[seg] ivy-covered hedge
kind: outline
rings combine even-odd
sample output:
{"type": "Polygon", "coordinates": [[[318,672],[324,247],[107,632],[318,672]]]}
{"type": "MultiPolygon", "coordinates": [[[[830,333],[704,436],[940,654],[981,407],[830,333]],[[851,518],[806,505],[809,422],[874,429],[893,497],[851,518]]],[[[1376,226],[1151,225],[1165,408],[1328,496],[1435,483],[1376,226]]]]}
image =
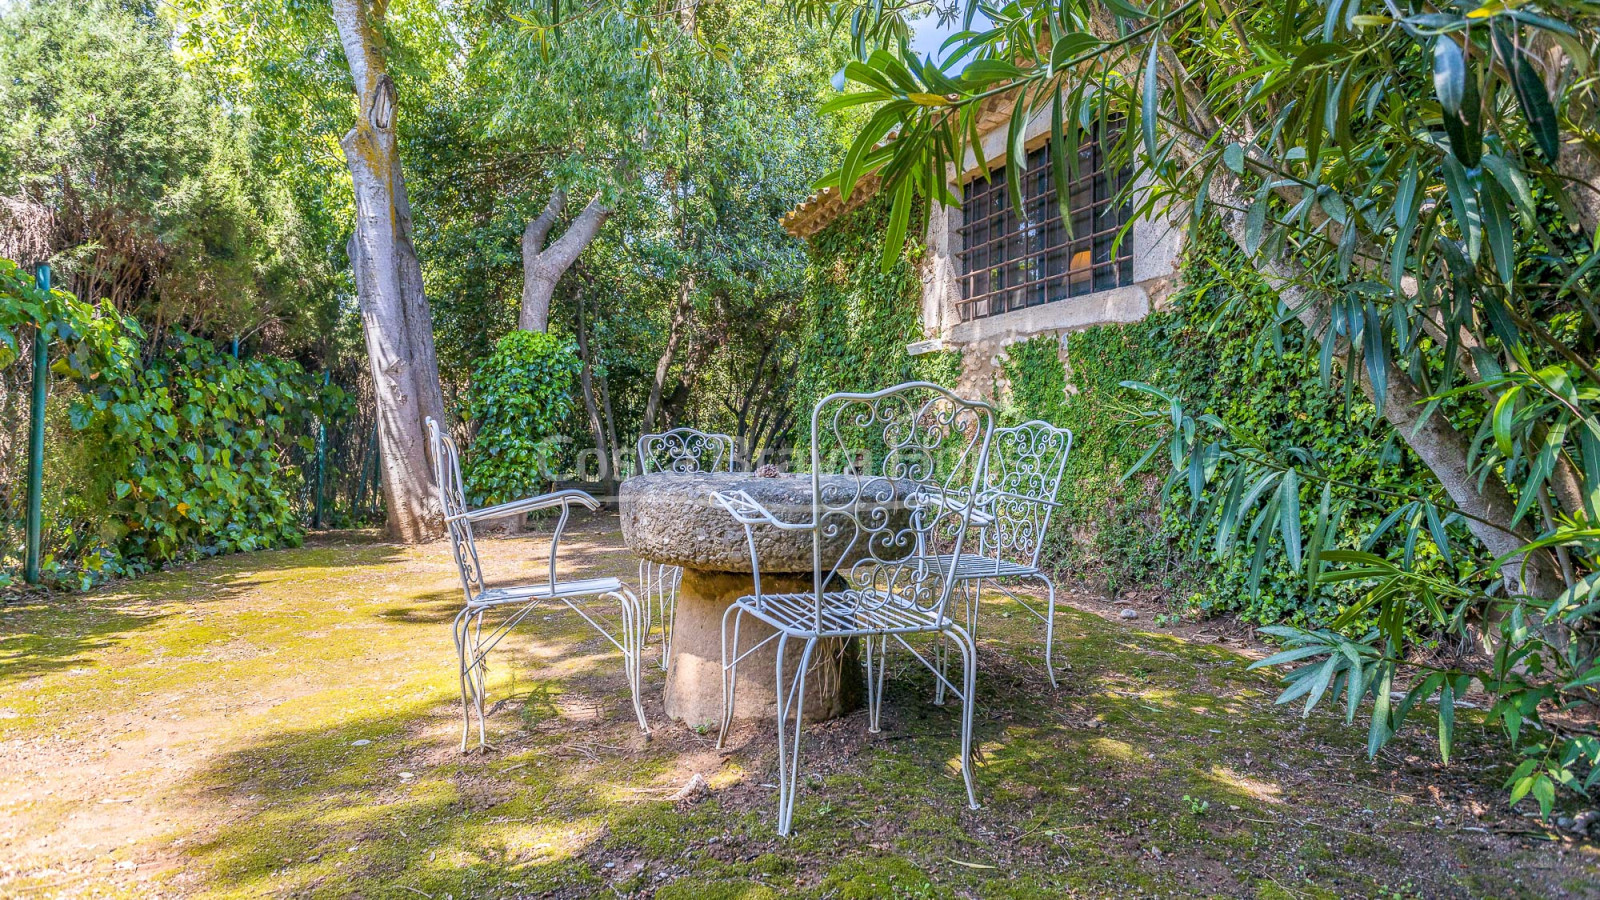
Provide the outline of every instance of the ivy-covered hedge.
{"type": "Polygon", "coordinates": [[[886,199],[878,198],[845,215],[811,239],[803,314],[806,324],[794,397],[796,407],[795,444],[798,455],[809,451],[810,411],[819,399],[834,391],[871,391],[914,379],[953,385],[960,373],[960,354],[951,350],[913,357],[906,352],[907,344],[923,339],[919,301],[922,288],[915,269],[925,250],[915,238],[909,239],[907,251],[888,273],[881,271],[882,243],[889,211],[886,199]]]}
{"type": "MultiPolygon", "coordinates": [[[[1345,599],[1335,593],[1308,604],[1303,580],[1279,548],[1265,558],[1259,592],[1249,590],[1250,555],[1211,558],[1212,529],[1171,513],[1189,504],[1181,488],[1163,499],[1157,473],[1122,477],[1149,447],[1124,424],[1133,409],[1150,406],[1149,396],[1121,386],[1123,381],[1140,381],[1171,391],[1196,413],[1212,413],[1269,445],[1301,447],[1336,477],[1358,484],[1398,488],[1423,474],[1422,465],[1358,392],[1347,393],[1342,383],[1325,386],[1319,379],[1319,360],[1296,325],[1281,329],[1281,348],[1256,344],[1277,316],[1276,299],[1229,246],[1212,239],[1190,249],[1181,276],[1182,286],[1168,307],[1135,324],[1093,328],[1066,337],[1066,371],[1059,360],[1061,342],[1053,335],[1010,346],[1003,367],[1010,387],[1008,418],[1040,418],[1071,428],[1076,436],[1062,495],[1064,505],[1047,541],[1047,560],[1057,568],[1109,576],[1113,586],[1160,580],[1203,612],[1234,611],[1255,622],[1323,623],[1345,599]]],[[[1341,522],[1341,544],[1357,547],[1380,526],[1376,516],[1362,514],[1358,506],[1341,522]]],[[[1426,566],[1443,566],[1429,543],[1392,547],[1402,529],[1378,543],[1378,552],[1415,553],[1426,566]]],[[[1321,497],[1302,487],[1302,509],[1311,517],[1321,497]]]]}
{"type": "MultiPolygon", "coordinates": [[[[85,588],[107,577],[139,573],[178,559],[299,543],[302,535],[293,500],[304,479],[288,460],[292,444],[309,451],[317,419],[343,416],[352,402],[338,387],[324,387],[294,362],[270,357],[241,361],[203,341],[179,334],[151,347],[133,321],[56,291],[44,295],[8,260],[0,263],[0,367],[15,364],[17,335],[49,339],[54,381],[48,419],[43,575],[48,582],[85,588]]],[[[19,508],[7,507],[0,570],[19,569],[23,552],[19,508]]]]}
{"type": "Polygon", "coordinates": [[[546,488],[560,444],[555,440],[569,417],[581,363],[570,341],[547,333],[513,330],[498,341],[492,354],[475,370],[466,414],[476,430],[465,472],[468,500],[475,506],[495,505],[540,493],[546,488]]]}

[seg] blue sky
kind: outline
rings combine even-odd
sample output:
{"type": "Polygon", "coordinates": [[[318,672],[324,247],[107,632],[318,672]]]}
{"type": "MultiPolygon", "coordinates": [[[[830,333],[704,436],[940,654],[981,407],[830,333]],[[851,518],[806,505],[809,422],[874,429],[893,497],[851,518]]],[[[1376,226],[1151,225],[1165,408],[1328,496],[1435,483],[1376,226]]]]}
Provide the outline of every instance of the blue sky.
{"type": "MultiPolygon", "coordinates": [[[[930,14],[912,23],[913,33],[911,48],[920,56],[933,56],[937,62],[941,58],[939,47],[949,36],[962,30],[959,16],[947,25],[942,27],[938,24],[938,16],[930,14]]],[[[975,29],[980,29],[988,23],[979,12],[974,23],[975,29]]],[[[958,69],[950,74],[957,74],[958,69]]]]}

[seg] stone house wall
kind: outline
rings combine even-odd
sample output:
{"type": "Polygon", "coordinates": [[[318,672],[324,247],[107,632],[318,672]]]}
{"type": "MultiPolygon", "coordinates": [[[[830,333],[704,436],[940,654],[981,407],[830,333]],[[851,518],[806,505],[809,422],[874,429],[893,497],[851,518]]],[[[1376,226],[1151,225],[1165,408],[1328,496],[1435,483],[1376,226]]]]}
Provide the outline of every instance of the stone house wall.
{"type": "MultiPolygon", "coordinates": [[[[966,322],[959,321],[958,252],[963,219],[961,207],[935,207],[924,239],[927,251],[921,263],[923,339],[907,346],[912,355],[956,348],[963,352],[963,372],[958,389],[971,395],[998,398],[1006,389],[1001,369],[1006,345],[1050,333],[1061,337],[1063,364],[1068,333],[1098,325],[1135,322],[1159,306],[1174,288],[1184,229],[1182,222],[1171,222],[1164,216],[1136,219],[1130,233],[1133,276],[1132,284],[966,322]]],[[[982,148],[991,167],[1004,163],[1006,127],[993,127],[982,137],[982,148]]],[[[1047,110],[1028,123],[1024,138],[1030,149],[1048,139],[1050,123],[1047,110]]],[[[950,185],[957,197],[966,182],[980,176],[975,157],[970,151],[963,171],[950,185]]]]}

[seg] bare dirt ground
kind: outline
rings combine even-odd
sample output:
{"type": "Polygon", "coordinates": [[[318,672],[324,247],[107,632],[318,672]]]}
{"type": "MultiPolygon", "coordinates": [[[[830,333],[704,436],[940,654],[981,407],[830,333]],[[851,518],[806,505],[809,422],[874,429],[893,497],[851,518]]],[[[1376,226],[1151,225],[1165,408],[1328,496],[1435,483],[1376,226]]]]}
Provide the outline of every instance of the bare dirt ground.
{"type": "MultiPolygon", "coordinates": [[[[775,837],[774,743],[767,727],[745,728],[719,753],[710,737],[664,719],[658,669],[647,673],[652,740],[636,734],[617,655],[571,613],[535,613],[495,657],[491,677],[493,754],[461,756],[449,623],[461,599],[447,546],[396,547],[359,534],[329,534],[299,549],[224,557],[84,595],[31,595],[0,609],[0,897],[322,896],[395,897],[629,896],[707,900],[744,897],[1600,897],[1600,856],[1592,846],[1559,838],[1503,803],[1496,736],[1463,726],[1454,767],[1438,767],[1423,735],[1409,735],[1369,762],[1362,728],[1273,706],[1274,679],[1244,668],[1260,650],[1243,630],[1207,623],[1154,627],[1155,606],[1135,600],[1140,618],[1120,619],[1123,604],[1069,585],[1057,618],[1058,691],[1043,671],[1042,626],[998,591],[986,595],[980,632],[979,811],[967,810],[957,770],[955,709],[932,706],[932,676],[911,658],[892,660],[883,734],[867,735],[861,712],[807,730],[793,838],[775,837]]],[[[635,575],[611,517],[580,522],[564,544],[571,574],[635,575]]],[[[538,534],[484,543],[490,575],[533,577],[549,544],[538,534]]]]}

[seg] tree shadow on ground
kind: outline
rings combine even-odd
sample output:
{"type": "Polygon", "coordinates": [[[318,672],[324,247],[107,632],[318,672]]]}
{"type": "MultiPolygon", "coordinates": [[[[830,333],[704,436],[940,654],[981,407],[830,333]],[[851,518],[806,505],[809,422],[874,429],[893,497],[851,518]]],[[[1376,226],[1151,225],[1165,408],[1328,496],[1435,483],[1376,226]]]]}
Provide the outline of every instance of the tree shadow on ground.
{"type": "Polygon", "coordinates": [[[357,534],[336,541],[312,538],[303,549],[226,555],[176,567],[81,594],[37,591],[0,607],[0,688],[10,687],[30,678],[89,664],[135,632],[148,629],[172,617],[237,599],[260,585],[263,575],[311,566],[333,569],[380,565],[395,559],[401,549],[357,534]]]}

